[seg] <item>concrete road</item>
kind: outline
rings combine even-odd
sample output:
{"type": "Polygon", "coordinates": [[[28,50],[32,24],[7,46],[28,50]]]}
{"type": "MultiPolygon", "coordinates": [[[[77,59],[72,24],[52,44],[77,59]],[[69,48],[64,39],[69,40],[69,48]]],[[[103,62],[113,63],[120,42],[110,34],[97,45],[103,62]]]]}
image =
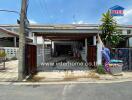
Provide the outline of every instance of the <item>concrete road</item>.
{"type": "Polygon", "coordinates": [[[82,84],[84,83],[76,84],[65,84],[59,85],[61,84],[55,85],[18,85],[0,85],[0,100],[132,100],[132,82],[125,82],[123,83],[116,83],[98,84],[82,84]]]}

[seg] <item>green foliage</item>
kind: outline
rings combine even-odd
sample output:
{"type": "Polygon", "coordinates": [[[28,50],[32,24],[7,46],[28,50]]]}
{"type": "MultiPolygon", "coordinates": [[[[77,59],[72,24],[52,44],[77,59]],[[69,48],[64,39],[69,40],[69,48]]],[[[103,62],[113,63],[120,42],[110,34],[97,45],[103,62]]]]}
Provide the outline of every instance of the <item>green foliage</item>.
{"type": "Polygon", "coordinates": [[[105,71],[103,65],[98,65],[97,68],[97,73],[101,74],[105,74],[105,71]]]}
{"type": "Polygon", "coordinates": [[[5,57],[6,55],[7,54],[3,51],[0,51],[0,57],[5,57]]]}
{"type": "Polygon", "coordinates": [[[117,24],[113,17],[111,15],[109,10],[107,13],[106,11],[106,13],[101,16],[103,16],[101,20],[102,22],[101,26],[100,24],[100,29],[102,32],[101,38],[104,44],[108,47],[115,47],[122,39],[123,41],[123,36],[122,38],[121,34],[117,29],[117,24]]]}

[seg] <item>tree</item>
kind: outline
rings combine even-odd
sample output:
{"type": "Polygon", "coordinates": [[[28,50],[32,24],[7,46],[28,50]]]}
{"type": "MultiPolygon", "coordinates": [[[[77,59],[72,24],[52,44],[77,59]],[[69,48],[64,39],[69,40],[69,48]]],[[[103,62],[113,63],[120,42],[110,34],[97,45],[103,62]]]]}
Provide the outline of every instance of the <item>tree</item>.
{"type": "Polygon", "coordinates": [[[103,42],[107,47],[111,48],[112,47],[116,47],[117,44],[119,44],[119,42],[123,39],[120,32],[117,30],[117,24],[114,18],[113,19],[113,15],[112,17],[111,14],[109,10],[105,13],[103,14],[102,15],[102,20],[101,18],[102,24],[101,23],[100,28],[102,32],[101,38],[103,42]]]}

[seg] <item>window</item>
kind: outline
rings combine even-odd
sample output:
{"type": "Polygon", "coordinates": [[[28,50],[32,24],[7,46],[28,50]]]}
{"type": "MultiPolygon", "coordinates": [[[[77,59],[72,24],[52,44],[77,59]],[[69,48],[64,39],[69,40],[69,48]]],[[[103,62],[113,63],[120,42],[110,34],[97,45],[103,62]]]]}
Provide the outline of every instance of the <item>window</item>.
{"type": "Polygon", "coordinates": [[[122,34],[123,33],[121,29],[120,30],[119,28],[118,33],[122,34]]]}
{"type": "Polygon", "coordinates": [[[131,30],[127,30],[127,34],[131,34],[131,30]]]}

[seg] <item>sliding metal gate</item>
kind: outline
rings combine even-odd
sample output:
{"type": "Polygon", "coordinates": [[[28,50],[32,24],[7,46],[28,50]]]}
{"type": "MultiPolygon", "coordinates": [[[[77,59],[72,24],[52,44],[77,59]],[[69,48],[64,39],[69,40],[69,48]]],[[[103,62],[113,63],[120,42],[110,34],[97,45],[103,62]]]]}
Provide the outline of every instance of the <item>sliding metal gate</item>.
{"type": "Polygon", "coordinates": [[[111,51],[111,59],[118,59],[123,61],[124,67],[123,65],[123,70],[132,70],[132,48],[113,48],[111,51]]]}
{"type": "Polygon", "coordinates": [[[37,71],[37,56],[36,52],[37,54],[37,49],[35,45],[31,45],[27,44],[26,47],[26,54],[25,58],[26,56],[25,61],[27,70],[27,74],[35,74],[37,71]]]}

